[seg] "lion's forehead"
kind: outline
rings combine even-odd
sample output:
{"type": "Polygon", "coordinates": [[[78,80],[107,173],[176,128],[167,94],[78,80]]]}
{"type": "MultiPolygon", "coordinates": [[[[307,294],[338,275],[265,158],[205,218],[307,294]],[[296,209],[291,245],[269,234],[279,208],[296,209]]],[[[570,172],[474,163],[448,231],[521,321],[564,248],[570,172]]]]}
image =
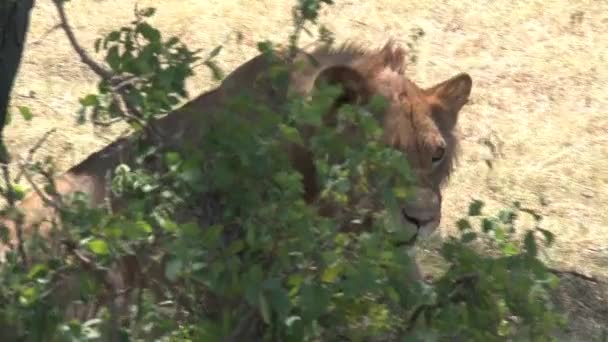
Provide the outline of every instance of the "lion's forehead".
{"type": "Polygon", "coordinates": [[[386,121],[384,127],[384,138],[386,143],[390,146],[394,148],[410,154],[424,154],[429,153],[435,147],[446,143],[440,132],[434,124],[416,124],[416,119],[411,115],[404,115],[402,116],[394,116],[392,120],[386,121]]]}
{"type": "Polygon", "coordinates": [[[384,116],[384,125],[385,137],[390,145],[400,149],[415,149],[418,151],[424,151],[428,147],[436,146],[444,143],[441,132],[435,121],[432,117],[430,107],[426,100],[414,90],[408,92],[406,88],[398,88],[403,91],[395,96],[388,97],[389,104],[384,116]]]}

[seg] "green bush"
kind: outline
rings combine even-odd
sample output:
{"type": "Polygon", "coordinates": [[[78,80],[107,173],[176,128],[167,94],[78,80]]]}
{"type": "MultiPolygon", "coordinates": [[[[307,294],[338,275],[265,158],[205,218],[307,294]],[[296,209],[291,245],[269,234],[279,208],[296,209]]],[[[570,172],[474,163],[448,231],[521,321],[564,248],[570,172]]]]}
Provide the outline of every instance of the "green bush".
{"type": "MultiPolygon", "coordinates": [[[[408,251],[396,243],[410,238],[391,219],[391,206],[377,206],[408,194],[412,178],[400,155],[380,143],[381,128],[371,114],[382,110],[382,98],[375,99],[364,107],[344,106],[338,114],[338,130],[322,125],[322,117],[341,90],[328,86],[320,88],[310,101],[293,97],[279,110],[236,96],[210,130],[206,128],[199,144],[177,148],[147,146],[135,165],[119,165],[111,185],[115,193],[126,199],[127,209],[114,214],[105,208],[86,208],[83,193],[70,198],[61,212],[65,248],[53,251],[43,240],[27,244],[27,255],[46,255],[33,265],[25,265],[17,252],[10,252],[0,271],[0,320],[3,332],[9,331],[16,340],[43,341],[128,340],[150,340],[152,336],[173,341],[265,340],[274,341],[430,341],[457,338],[476,341],[520,339],[548,340],[561,321],[552,309],[547,292],[558,283],[539,258],[543,246],[536,245],[538,231],[549,246],[553,235],[535,226],[521,242],[514,236],[517,216],[530,212],[517,205],[494,216],[481,216],[482,201],[473,203],[467,217],[457,222],[461,234],[442,243],[441,254],[448,269],[431,283],[418,282],[409,276],[411,261],[408,251]],[[82,318],[64,318],[67,304],[91,304],[113,288],[103,280],[118,262],[134,255],[141,257],[142,273],[156,285],[131,287],[132,300],[124,311],[118,311],[112,303],[105,303],[82,318]],[[340,210],[332,217],[324,217],[304,201],[300,174],[291,167],[284,143],[299,143],[312,150],[319,174],[324,203],[340,210]],[[53,300],[68,274],[77,274],[77,302],[67,303],[53,300]],[[364,221],[366,217],[374,217],[372,228],[353,234],[336,228],[342,225],[364,221]],[[341,129],[354,124],[360,127],[356,137],[339,135],[341,129]],[[257,115],[255,121],[242,114],[254,109],[257,115]],[[159,273],[149,266],[157,262],[163,267],[159,273]],[[159,160],[150,167],[149,156],[160,156],[159,160]],[[481,217],[479,230],[469,221],[481,217]],[[303,133],[304,128],[314,128],[312,136],[303,133]]],[[[169,111],[187,95],[183,85],[199,58],[176,38],[163,40],[160,32],[145,21],[155,10],[143,9],[133,25],[110,33],[95,45],[106,53],[106,62],[114,73],[135,75],[137,82],[124,91],[141,118],[126,118],[138,129],[141,121],[169,111]]],[[[95,122],[122,116],[115,103],[115,89],[105,80],[99,83],[99,93],[82,98],[82,120],[89,111],[95,122]]],[[[295,28],[289,42],[293,48],[305,26],[315,22],[321,5],[331,1],[301,0],[294,12],[295,28]]],[[[223,74],[212,61],[221,51],[217,47],[204,62],[218,78],[223,74]]],[[[278,83],[285,80],[286,69],[278,65],[273,76],[278,83]]],[[[273,45],[268,42],[259,44],[261,52],[275,57],[273,45]]]]}

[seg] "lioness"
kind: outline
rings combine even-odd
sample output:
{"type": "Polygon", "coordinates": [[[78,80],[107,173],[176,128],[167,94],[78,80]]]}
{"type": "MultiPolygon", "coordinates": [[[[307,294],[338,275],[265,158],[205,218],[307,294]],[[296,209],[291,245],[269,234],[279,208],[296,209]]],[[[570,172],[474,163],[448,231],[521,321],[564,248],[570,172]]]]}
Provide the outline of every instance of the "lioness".
{"type": "MultiPolygon", "coordinates": [[[[377,50],[370,51],[351,45],[345,45],[338,48],[318,47],[307,53],[302,52],[298,59],[305,61],[312,57],[318,63],[308,63],[305,67],[292,70],[287,89],[277,90],[272,88],[259,77],[269,69],[270,62],[263,54],[255,57],[233,71],[218,88],[199,96],[179,109],[156,121],[155,125],[167,139],[164,143],[176,145],[195,142],[204,132],[196,122],[199,113],[212,113],[220,109],[232,95],[238,92],[245,92],[264,103],[277,104],[282,102],[287,94],[307,95],[321,81],[343,86],[343,95],[335,103],[334,109],[345,103],[365,103],[374,95],[381,95],[389,102],[382,119],[385,143],[403,152],[403,159],[408,161],[416,177],[415,197],[401,204],[401,218],[404,224],[416,226],[419,236],[425,236],[435,231],[440,222],[442,198],[440,188],[451,172],[457,147],[455,128],[460,110],[468,100],[472,85],[471,77],[467,73],[462,73],[429,88],[420,88],[404,75],[405,51],[390,40],[385,46],[377,50]]],[[[58,192],[63,195],[79,191],[90,194],[91,205],[98,206],[103,204],[108,194],[106,176],[122,162],[130,163],[133,159],[132,138],[124,138],[111,144],[70,169],[56,180],[58,192]]],[[[294,167],[302,173],[306,200],[312,203],[318,198],[318,190],[315,168],[309,151],[293,146],[290,150],[294,167]]],[[[46,205],[38,193],[32,192],[25,197],[20,205],[26,215],[24,227],[27,234],[36,223],[53,215],[55,211],[46,205]]],[[[11,222],[4,222],[10,229],[13,246],[16,242],[15,228],[11,222]]],[[[120,202],[117,198],[112,204],[115,210],[120,210],[120,202]]],[[[40,226],[41,234],[47,234],[49,225],[40,226]]]]}

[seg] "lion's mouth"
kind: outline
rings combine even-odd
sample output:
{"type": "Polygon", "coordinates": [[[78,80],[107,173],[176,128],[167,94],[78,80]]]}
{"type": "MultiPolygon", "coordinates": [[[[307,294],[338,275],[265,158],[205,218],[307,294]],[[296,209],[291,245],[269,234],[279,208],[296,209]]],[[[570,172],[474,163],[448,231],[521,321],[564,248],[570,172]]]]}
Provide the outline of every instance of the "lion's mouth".
{"type": "Polygon", "coordinates": [[[414,245],[416,241],[418,236],[418,232],[417,232],[413,234],[413,235],[410,239],[406,240],[398,240],[393,242],[393,246],[398,248],[406,246],[412,246],[414,245]]]}
{"type": "Polygon", "coordinates": [[[427,218],[416,217],[409,215],[405,209],[402,209],[401,213],[402,213],[403,218],[409,223],[415,226],[416,226],[417,230],[419,230],[425,227],[431,225],[435,220],[435,216],[425,215],[429,217],[425,217],[427,218]]]}
{"type": "Polygon", "coordinates": [[[403,239],[399,239],[393,242],[394,247],[412,246],[416,243],[419,238],[424,238],[430,235],[435,230],[439,223],[435,217],[426,220],[422,220],[409,216],[403,209],[402,214],[403,223],[407,226],[411,227],[412,234],[409,238],[403,239]]]}

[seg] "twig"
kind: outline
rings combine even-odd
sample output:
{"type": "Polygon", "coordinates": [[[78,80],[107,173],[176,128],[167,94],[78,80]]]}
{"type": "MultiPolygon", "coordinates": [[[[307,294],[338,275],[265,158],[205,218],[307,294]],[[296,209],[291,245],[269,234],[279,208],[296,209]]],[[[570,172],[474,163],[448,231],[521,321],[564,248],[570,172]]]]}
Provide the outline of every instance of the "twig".
{"type": "Polygon", "coordinates": [[[549,271],[559,276],[562,275],[569,275],[587,281],[595,283],[600,283],[603,282],[593,276],[583,274],[576,271],[570,270],[561,270],[553,268],[548,268],[549,271]]]}
{"type": "Polygon", "coordinates": [[[126,76],[121,79],[117,79],[113,82],[116,82],[111,87],[113,91],[118,91],[128,86],[131,86],[142,80],[142,79],[150,75],[146,75],[142,77],[133,75],[129,75],[127,76],[126,76]]]}
{"type": "Polygon", "coordinates": [[[107,120],[101,120],[96,118],[92,118],[91,121],[94,125],[104,127],[109,127],[119,122],[123,121],[124,118],[120,117],[116,117],[118,118],[115,118],[107,120]]]}
{"type": "Polygon", "coordinates": [[[28,267],[28,262],[26,253],[23,244],[23,216],[21,212],[17,210],[16,205],[16,200],[15,195],[10,177],[10,171],[7,163],[2,163],[2,168],[4,180],[6,188],[5,196],[9,204],[12,209],[17,211],[17,217],[14,221],[15,225],[15,231],[17,238],[17,249],[20,257],[26,268],[28,267]]]}
{"type": "Polygon", "coordinates": [[[70,26],[67,18],[63,4],[63,0],[53,0],[58,12],[61,22],[60,24],[66,34],[71,45],[80,58],[82,62],[88,66],[91,70],[101,78],[109,83],[115,92],[112,95],[112,99],[118,105],[122,115],[129,121],[137,122],[140,125],[153,136],[159,137],[158,142],[166,141],[164,134],[156,127],[153,121],[146,122],[139,111],[132,103],[128,101],[128,94],[127,90],[133,85],[128,82],[124,82],[135,78],[131,75],[117,75],[104,67],[91,58],[78,42],[73,31],[70,26]]]}
{"type": "Polygon", "coordinates": [[[58,12],[60,19],[61,23],[59,24],[63,29],[67,36],[69,41],[73,48],[79,56],[82,62],[88,66],[100,77],[104,79],[109,81],[113,77],[113,73],[102,66],[93,60],[87,53],[79,44],[68,22],[64,7],[63,6],[63,0],[53,0],[58,12]]]}
{"type": "Polygon", "coordinates": [[[36,193],[43,201],[46,204],[57,210],[61,210],[62,204],[61,198],[52,199],[46,196],[42,190],[38,186],[34,181],[32,177],[26,169],[27,165],[25,162],[20,162],[20,166],[23,170],[23,174],[28,182],[36,193]]]}
{"type": "Polygon", "coordinates": [[[46,31],[35,41],[30,44],[30,45],[35,46],[41,43],[41,41],[53,32],[58,29],[61,28],[61,24],[57,24],[55,25],[46,31]]]}
{"type": "MultiPolygon", "coordinates": [[[[37,151],[37,150],[41,148],[43,143],[47,140],[50,135],[54,133],[54,132],[58,129],[54,128],[45,133],[34,145],[33,147],[28,150],[28,154],[26,159],[25,161],[28,165],[32,162],[34,155],[37,151]]],[[[15,182],[19,182],[23,174],[23,168],[21,168],[15,179],[15,182]]]]}

